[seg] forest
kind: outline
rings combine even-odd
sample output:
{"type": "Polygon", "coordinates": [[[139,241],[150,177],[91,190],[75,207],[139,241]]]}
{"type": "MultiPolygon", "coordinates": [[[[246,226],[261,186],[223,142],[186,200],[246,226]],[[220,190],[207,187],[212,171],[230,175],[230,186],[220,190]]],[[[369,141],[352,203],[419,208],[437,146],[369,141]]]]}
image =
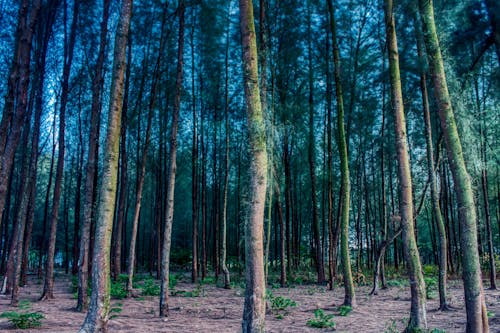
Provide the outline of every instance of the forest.
{"type": "Polygon", "coordinates": [[[327,332],[454,332],[483,333],[500,331],[500,292],[497,287],[500,265],[500,1],[494,0],[91,0],[0,0],[0,331],[61,332],[327,332]]]}

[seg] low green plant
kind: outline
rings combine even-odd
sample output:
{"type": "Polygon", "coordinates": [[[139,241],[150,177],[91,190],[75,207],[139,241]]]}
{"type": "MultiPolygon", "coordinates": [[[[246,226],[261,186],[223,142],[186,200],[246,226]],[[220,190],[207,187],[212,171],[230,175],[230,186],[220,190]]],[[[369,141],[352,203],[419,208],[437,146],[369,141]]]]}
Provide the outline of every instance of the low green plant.
{"type": "Polygon", "coordinates": [[[110,314],[110,319],[113,319],[119,316],[117,315],[122,312],[122,303],[117,303],[112,307],[111,308],[109,312],[110,314]]]}
{"type": "Polygon", "coordinates": [[[269,290],[266,297],[268,299],[270,303],[271,311],[274,315],[276,319],[282,319],[285,317],[284,316],[288,315],[289,308],[297,306],[297,304],[294,300],[281,296],[277,296],[275,297],[269,290]]]}
{"type": "Polygon", "coordinates": [[[426,291],[427,299],[432,299],[436,297],[436,293],[437,279],[434,277],[424,277],[425,284],[426,288],[426,291]]]}
{"type": "Polygon", "coordinates": [[[14,311],[9,312],[5,312],[0,315],[0,318],[7,318],[16,328],[21,329],[25,329],[36,328],[41,326],[41,320],[45,318],[42,313],[36,312],[24,312],[22,313],[14,311]]]}
{"type": "Polygon", "coordinates": [[[143,296],[159,296],[160,294],[160,287],[158,284],[157,285],[153,279],[145,279],[141,287],[143,296]]]}
{"type": "Polygon", "coordinates": [[[387,327],[384,331],[384,333],[397,333],[399,332],[397,328],[397,324],[396,320],[392,319],[387,327]]]}
{"type": "Polygon", "coordinates": [[[347,316],[351,311],[352,313],[352,307],[347,305],[343,305],[338,308],[339,314],[341,316],[347,316]]]}
{"type": "Polygon", "coordinates": [[[331,328],[335,327],[335,323],[333,320],[333,314],[325,314],[323,310],[321,309],[316,309],[314,312],[314,318],[309,319],[307,322],[307,326],[309,326],[315,328],[331,328]]]}
{"type": "Polygon", "coordinates": [[[408,287],[409,285],[409,283],[407,279],[392,279],[387,281],[387,286],[390,287],[397,287],[401,288],[404,287],[408,287]]]}
{"type": "Polygon", "coordinates": [[[127,292],[123,283],[118,281],[116,282],[112,282],[111,285],[110,294],[112,298],[117,299],[122,299],[126,298],[127,294],[127,292]]]}

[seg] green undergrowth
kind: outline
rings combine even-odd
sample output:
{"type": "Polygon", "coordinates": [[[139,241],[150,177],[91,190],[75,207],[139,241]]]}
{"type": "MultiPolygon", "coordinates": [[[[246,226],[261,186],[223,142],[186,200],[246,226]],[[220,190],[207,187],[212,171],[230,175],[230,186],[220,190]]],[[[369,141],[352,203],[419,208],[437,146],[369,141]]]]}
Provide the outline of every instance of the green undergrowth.
{"type": "Polygon", "coordinates": [[[10,311],[4,312],[0,314],[0,318],[6,318],[15,328],[20,329],[28,329],[41,327],[42,323],[42,319],[45,318],[43,314],[39,312],[35,312],[29,311],[31,307],[31,303],[26,300],[21,300],[18,307],[20,311],[10,311]]]}
{"type": "Polygon", "coordinates": [[[308,320],[306,325],[315,328],[333,328],[335,327],[335,323],[333,320],[334,315],[332,314],[325,314],[325,312],[321,309],[316,309],[314,312],[314,317],[308,320]]]}

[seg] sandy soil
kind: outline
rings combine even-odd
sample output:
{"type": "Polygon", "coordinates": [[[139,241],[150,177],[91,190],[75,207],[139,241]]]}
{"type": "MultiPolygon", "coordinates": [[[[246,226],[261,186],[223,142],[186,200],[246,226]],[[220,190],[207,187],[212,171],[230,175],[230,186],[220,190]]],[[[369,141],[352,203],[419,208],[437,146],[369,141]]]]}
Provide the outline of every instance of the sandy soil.
{"type": "MultiPolygon", "coordinates": [[[[339,316],[338,307],[343,301],[343,288],[338,288],[332,292],[321,286],[307,285],[292,288],[272,289],[274,296],[285,296],[295,301],[298,305],[290,309],[283,319],[277,319],[274,314],[268,313],[266,320],[266,331],[271,332],[324,332],[332,330],[311,328],[306,325],[308,319],[312,318],[315,309],[320,308],[327,314],[335,314],[336,332],[395,332],[403,329],[409,313],[409,289],[404,287],[392,287],[387,290],[383,290],[376,296],[368,296],[369,287],[360,287],[356,290],[358,306],[346,317],[339,316]]],[[[122,309],[121,313],[115,313],[109,324],[110,332],[235,332],[240,331],[240,323],[243,305],[243,289],[238,287],[230,290],[221,289],[211,285],[202,285],[200,297],[171,296],[171,314],[166,320],[158,317],[158,297],[143,297],[131,299],[112,300],[112,307],[122,309]]],[[[21,300],[30,300],[31,304],[31,311],[40,311],[45,317],[42,328],[18,331],[23,332],[76,332],[84,318],[84,314],[74,311],[75,301],[71,292],[71,284],[69,278],[63,276],[56,279],[55,299],[44,302],[36,302],[42,288],[42,284],[34,280],[21,291],[21,300]]],[[[429,328],[438,328],[447,332],[465,332],[465,315],[462,290],[459,281],[450,281],[450,295],[451,303],[457,310],[443,313],[435,310],[438,305],[436,298],[427,302],[429,328]]],[[[500,291],[485,290],[488,309],[493,315],[490,319],[491,332],[500,332],[500,291]]],[[[9,299],[3,294],[0,298],[0,312],[15,310],[9,306],[9,299]]],[[[6,319],[0,319],[0,332],[16,332],[6,319]]],[[[179,282],[174,290],[190,291],[196,289],[195,285],[179,282]]]]}

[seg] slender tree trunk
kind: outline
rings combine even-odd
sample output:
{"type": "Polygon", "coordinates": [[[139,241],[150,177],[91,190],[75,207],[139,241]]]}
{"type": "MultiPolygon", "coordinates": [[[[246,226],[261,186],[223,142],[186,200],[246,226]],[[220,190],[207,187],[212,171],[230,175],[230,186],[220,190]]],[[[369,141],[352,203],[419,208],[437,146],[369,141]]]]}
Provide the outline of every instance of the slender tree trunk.
{"type": "Polygon", "coordinates": [[[107,332],[107,324],[110,306],[110,257],[111,235],[116,197],[121,116],[124,86],[124,76],[126,65],[126,53],[132,6],[132,0],[123,0],[121,5],[120,16],[116,33],[113,59],[112,79],[107,132],[103,165],[102,180],[99,190],[99,200],[97,210],[97,219],[92,271],[92,291],[90,305],[85,320],[80,329],[79,333],[107,332]]]}
{"type": "Polygon", "coordinates": [[[161,59],[163,55],[165,26],[167,14],[167,4],[164,8],[162,20],[161,33],[159,49],[153,74],[153,80],[150,95],[147,123],[146,134],[141,161],[138,177],[136,192],[136,198],[135,207],[132,224],[131,238],[129,247],[128,266],[127,293],[128,297],[132,297],[133,282],[134,268],[135,264],[137,235],[141,208],[141,202],[146,172],[147,156],[151,138],[152,122],[156,100],[156,95],[158,83],[160,77],[161,63],[161,59]]]}
{"type": "Polygon", "coordinates": [[[480,133],[481,139],[480,141],[481,149],[480,149],[482,161],[481,181],[483,198],[483,202],[485,217],[486,231],[487,245],[489,261],[489,268],[490,290],[497,290],[496,281],[496,277],[495,256],[493,244],[493,239],[491,227],[491,219],[489,203],[488,192],[488,182],[486,150],[486,136],[485,129],[486,127],[483,118],[483,124],[480,125],[480,133]]]}
{"type": "MultiPolygon", "coordinates": [[[[320,236],[320,222],[318,217],[318,213],[316,189],[315,143],[314,108],[314,98],[313,69],[312,60],[313,58],[311,37],[308,40],[308,78],[309,90],[308,95],[309,121],[308,154],[309,170],[311,185],[312,224],[314,243],[314,257],[316,265],[317,279],[317,283],[324,283],[325,279],[324,264],[320,236]]],[[[308,0],[308,30],[310,36],[311,34],[311,17],[310,8],[311,4],[308,0]]]]}
{"type": "Polygon", "coordinates": [[[334,73],[336,90],[336,94],[338,117],[338,134],[337,138],[341,162],[341,249],[341,254],[344,278],[344,287],[345,291],[344,298],[344,305],[354,307],[356,304],[354,287],[352,277],[349,246],[349,234],[350,185],[348,159],[348,144],[346,140],[346,136],[344,126],[344,111],[343,96],[340,73],[340,58],[338,45],[337,41],[336,30],[335,14],[332,0],[328,0],[328,4],[330,23],[332,35],[332,39],[334,66],[334,73]]]}
{"type": "Polygon", "coordinates": [[[122,249],[123,227],[127,220],[126,208],[128,189],[128,165],[127,142],[127,124],[128,120],[127,116],[129,104],[130,71],[132,58],[132,43],[130,35],[127,46],[128,50],[128,56],[126,74],[125,80],[124,93],[120,134],[120,189],[118,201],[118,215],[116,221],[114,251],[114,267],[113,271],[116,277],[122,273],[122,249]]]}
{"type": "MultiPolygon", "coordinates": [[[[427,151],[428,174],[431,187],[431,197],[433,216],[435,218],[439,235],[439,292],[440,305],[439,309],[443,311],[450,310],[446,298],[447,276],[447,242],[445,225],[439,202],[439,196],[437,186],[436,173],[434,161],[434,152],[432,130],[429,105],[428,99],[427,80],[426,74],[423,66],[420,70],[420,86],[421,92],[425,126],[425,131],[427,151]]],[[[423,62],[423,37],[420,31],[420,27],[416,27],[417,33],[417,51],[419,60],[422,65],[423,62]]]]}
{"type": "Polygon", "coordinates": [[[18,21],[16,32],[16,38],[14,48],[14,56],[9,74],[7,85],[7,93],[5,97],[5,102],[0,125],[0,227],[2,222],[1,216],[4,210],[8,186],[16,150],[20,140],[22,128],[25,121],[28,102],[28,92],[30,80],[30,68],[32,41],[34,28],[37,21],[41,4],[40,0],[33,1],[30,6],[28,0],[23,0],[19,6],[18,21]]]}
{"type": "Polygon", "coordinates": [[[385,0],[384,8],[388,51],[390,80],[391,84],[391,96],[392,106],[395,118],[395,125],[396,145],[398,164],[398,175],[400,187],[400,209],[404,251],[406,260],[411,289],[411,305],[410,318],[406,331],[411,332],[417,329],[427,329],[425,283],[424,283],[418,248],[416,242],[414,231],[413,199],[412,194],[412,184],[408,152],[406,133],[406,123],[404,111],[399,65],[399,59],[395,26],[395,19],[393,15],[393,4],[392,0],[385,0]]]}
{"type": "Polygon", "coordinates": [[[100,38],[98,55],[92,85],[92,99],[91,110],[90,133],[89,143],[87,155],[86,175],[84,189],[84,200],[82,228],[80,237],[80,241],[78,267],[78,289],[77,310],[81,312],[87,310],[88,304],[87,290],[88,286],[88,275],[89,267],[91,230],[94,207],[94,187],[96,174],[99,134],[100,102],[103,79],[103,68],[108,28],[108,21],[110,4],[110,0],[104,0],[102,17],[100,25],[100,38]]]}
{"type": "Polygon", "coordinates": [[[192,171],[192,243],[192,270],[191,279],[192,283],[197,283],[198,279],[198,147],[197,124],[196,99],[195,78],[196,73],[195,62],[194,42],[195,26],[194,19],[193,21],[190,38],[191,48],[191,84],[192,106],[193,136],[192,134],[192,159],[191,163],[192,171]]]}
{"type": "Polygon", "coordinates": [[[58,221],[61,193],[63,183],[65,152],[65,138],[66,116],[66,111],[69,93],[69,82],[76,38],[78,16],[80,3],[78,1],[74,3],[69,39],[65,56],[63,70],[63,77],[61,91],[61,99],[59,117],[58,156],[55,179],[52,205],[50,229],[47,256],[45,266],[45,281],[43,291],[40,300],[54,299],[53,288],[54,290],[54,263],[58,221]]]}
{"type": "Polygon", "coordinates": [[[264,332],[265,320],[265,281],[263,259],[263,226],[267,179],[267,156],[264,120],[258,82],[258,63],[253,8],[252,2],[248,0],[239,0],[240,14],[240,26],[242,46],[242,57],[244,68],[244,86],[249,134],[250,158],[250,199],[251,203],[245,230],[246,285],[242,327],[242,332],[264,332]]]}
{"type": "Polygon", "coordinates": [[[477,242],[477,219],[471,182],[465,165],[460,138],[458,134],[455,118],[448,90],[445,72],[434,19],[433,0],[419,0],[419,7],[424,33],[424,38],[429,64],[429,69],[434,85],[435,96],[439,111],[439,115],[448,153],[448,158],[454,181],[459,207],[459,218],[461,229],[460,236],[461,240],[463,275],[467,320],[466,332],[489,332],[488,320],[483,288],[481,278],[481,274],[477,242]]]}
{"type": "Polygon", "coordinates": [[[335,270],[334,266],[336,263],[336,258],[333,257],[337,254],[334,248],[334,233],[333,204],[334,200],[333,195],[333,177],[332,166],[333,160],[332,137],[332,89],[330,69],[330,46],[329,42],[330,36],[329,37],[330,32],[327,28],[326,47],[326,92],[327,114],[327,160],[327,172],[328,210],[328,251],[329,289],[333,291],[333,284],[335,276],[335,270]]]}
{"type": "Polygon", "coordinates": [[[174,107],[172,115],[172,123],[170,143],[170,151],[169,155],[170,159],[168,168],[167,185],[166,210],[165,215],[165,228],[163,237],[162,258],[161,281],[160,304],[159,303],[160,313],[160,317],[166,317],[169,313],[168,298],[169,300],[169,275],[171,236],[173,220],[174,206],[174,200],[176,169],[177,145],[177,135],[183,80],[183,64],[184,42],[184,18],[185,8],[184,1],[180,0],[178,9],[179,21],[178,49],[177,60],[177,68],[174,107]]]}
{"type": "Polygon", "coordinates": [[[229,160],[230,156],[230,144],[229,121],[229,48],[229,19],[228,21],[228,29],[226,33],[225,65],[225,138],[225,151],[224,162],[225,166],[224,177],[223,200],[222,221],[222,232],[221,241],[222,245],[221,250],[221,266],[224,278],[224,289],[231,289],[230,278],[230,272],[226,265],[227,251],[227,216],[228,194],[230,164],[229,160]]]}

